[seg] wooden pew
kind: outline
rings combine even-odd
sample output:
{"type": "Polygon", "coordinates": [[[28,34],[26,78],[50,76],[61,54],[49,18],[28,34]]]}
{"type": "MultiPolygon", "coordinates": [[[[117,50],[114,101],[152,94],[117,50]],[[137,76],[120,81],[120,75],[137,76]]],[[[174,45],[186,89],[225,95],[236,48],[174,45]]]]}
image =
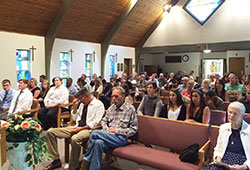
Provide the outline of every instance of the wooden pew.
{"type": "Polygon", "coordinates": [[[243,117],[244,120],[249,124],[250,124],[250,113],[245,113],[243,117]]]}
{"type": "Polygon", "coordinates": [[[158,169],[181,170],[179,169],[191,170],[200,169],[207,161],[209,154],[209,150],[210,142],[208,139],[208,125],[196,123],[192,123],[161,118],[150,117],[150,116],[137,115],[138,121],[138,130],[136,142],[123,147],[119,147],[112,150],[108,150],[107,153],[121,158],[126,159],[158,169]],[[154,145],[170,149],[176,151],[181,151],[192,144],[198,143],[200,147],[199,154],[200,161],[195,164],[188,163],[180,161],[178,152],[176,153],[166,151],[155,148],[147,147],[141,143],[149,145],[154,145]]]}
{"type": "Polygon", "coordinates": [[[226,111],[216,110],[211,110],[211,124],[214,125],[218,125],[218,126],[222,124],[226,123],[226,111]]]}
{"type": "Polygon", "coordinates": [[[0,147],[1,145],[0,149],[0,153],[1,151],[0,156],[0,162],[1,160],[0,165],[0,170],[2,165],[3,167],[3,165],[6,161],[6,141],[5,128],[1,127],[0,128],[0,147]]]}

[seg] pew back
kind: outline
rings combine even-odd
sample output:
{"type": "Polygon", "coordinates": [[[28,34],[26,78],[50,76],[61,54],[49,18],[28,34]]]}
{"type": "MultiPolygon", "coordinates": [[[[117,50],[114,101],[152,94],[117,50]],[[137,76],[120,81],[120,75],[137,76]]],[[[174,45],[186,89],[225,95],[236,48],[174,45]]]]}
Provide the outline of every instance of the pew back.
{"type": "Polygon", "coordinates": [[[158,118],[142,115],[137,115],[138,119],[138,141],[147,144],[151,144],[159,146],[173,149],[178,151],[182,151],[183,150],[190,145],[196,143],[198,143],[200,147],[203,146],[208,139],[208,125],[201,124],[197,123],[191,123],[180,121],[166,119],[162,118],[158,118]]]}
{"type": "Polygon", "coordinates": [[[244,120],[249,124],[250,124],[250,113],[245,113],[243,117],[244,120]]]}
{"type": "Polygon", "coordinates": [[[215,110],[211,110],[211,124],[214,125],[218,125],[218,126],[222,124],[226,123],[226,111],[215,110]]]}

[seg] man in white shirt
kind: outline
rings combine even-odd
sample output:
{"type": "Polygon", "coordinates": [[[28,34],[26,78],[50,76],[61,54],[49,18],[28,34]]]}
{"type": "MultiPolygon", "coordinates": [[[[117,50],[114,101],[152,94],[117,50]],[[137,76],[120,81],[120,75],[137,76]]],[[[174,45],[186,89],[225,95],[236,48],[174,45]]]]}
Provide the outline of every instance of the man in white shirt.
{"type": "Polygon", "coordinates": [[[57,144],[57,138],[71,138],[71,148],[72,146],[71,155],[69,169],[72,170],[79,168],[79,161],[80,151],[82,144],[83,139],[89,138],[91,128],[95,127],[99,125],[104,113],[104,107],[103,103],[92,96],[86,88],[82,88],[76,95],[77,99],[73,100],[74,108],[72,113],[73,117],[77,124],[73,127],[57,128],[50,128],[47,133],[48,143],[48,151],[50,156],[53,160],[53,162],[43,169],[46,170],[50,170],[61,167],[62,165],[58,151],[57,144]]]}
{"type": "Polygon", "coordinates": [[[9,114],[14,114],[23,111],[32,109],[31,108],[33,100],[33,96],[29,89],[27,88],[28,86],[28,80],[26,79],[21,79],[18,81],[19,85],[19,89],[16,93],[13,99],[12,100],[10,107],[8,111],[9,114]]]}

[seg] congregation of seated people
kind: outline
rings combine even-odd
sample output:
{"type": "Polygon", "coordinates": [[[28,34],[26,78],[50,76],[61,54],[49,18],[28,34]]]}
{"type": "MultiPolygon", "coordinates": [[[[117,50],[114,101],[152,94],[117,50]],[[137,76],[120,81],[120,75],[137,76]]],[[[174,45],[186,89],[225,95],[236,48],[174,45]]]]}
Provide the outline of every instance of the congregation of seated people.
{"type": "MultiPolygon", "coordinates": [[[[192,70],[188,76],[185,71],[177,73],[154,73],[150,76],[145,72],[139,76],[136,72],[130,75],[123,73],[120,77],[115,73],[108,82],[100,76],[93,74],[90,81],[85,74],[80,75],[75,81],[71,78],[67,78],[65,86],[63,83],[63,79],[59,77],[54,77],[51,84],[47,79],[45,75],[41,75],[38,82],[35,78],[18,80],[18,90],[12,88],[10,80],[6,79],[2,80],[2,91],[0,91],[0,120],[6,120],[9,115],[20,113],[24,113],[24,117],[33,117],[33,114],[22,112],[29,110],[34,102],[38,102],[38,111],[37,118],[41,123],[43,130],[47,130],[48,145],[48,149],[52,162],[43,169],[48,170],[58,168],[62,166],[57,146],[57,138],[71,138],[71,158],[69,164],[69,169],[100,169],[101,165],[101,156],[104,149],[119,147],[127,144],[128,137],[134,135],[138,129],[137,124],[136,114],[144,115],[194,123],[211,124],[211,110],[222,110],[227,111],[224,104],[238,101],[244,105],[237,104],[229,105],[229,113],[239,112],[234,110],[235,107],[240,107],[239,116],[241,119],[241,112],[250,113],[250,89],[249,76],[243,75],[240,79],[233,73],[226,73],[221,77],[217,74],[211,74],[208,79],[201,80],[197,81],[192,70]],[[79,164],[80,153],[80,149],[84,140],[91,139],[88,145],[87,152],[84,156],[82,164],[79,164]],[[63,120],[58,128],[58,117],[59,107],[62,112],[69,111],[72,117],[63,120]],[[98,125],[102,127],[103,131],[97,130],[91,133],[92,129],[98,125]],[[129,128],[120,127],[124,119],[127,119],[126,124],[129,128]],[[74,126],[63,127],[68,122],[74,121],[74,126]],[[94,153],[92,150],[99,147],[99,150],[94,153]],[[73,96],[73,100],[69,102],[69,96],[73,96]]],[[[218,153],[219,143],[215,151],[218,155],[215,160],[213,167],[225,157],[218,153]]],[[[242,167],[246,167],[250,164],[243,164],[241,161],[242,167]]],[[[229,122],[235,121],[231,116],[229,122]]],[[[249,125],[244,121],[244,127],[249,125]]],[[[218,140],[222,140],[221,133],[218,140]]],[[[245,160],[250,160],[247,156],[245,160]]]]}

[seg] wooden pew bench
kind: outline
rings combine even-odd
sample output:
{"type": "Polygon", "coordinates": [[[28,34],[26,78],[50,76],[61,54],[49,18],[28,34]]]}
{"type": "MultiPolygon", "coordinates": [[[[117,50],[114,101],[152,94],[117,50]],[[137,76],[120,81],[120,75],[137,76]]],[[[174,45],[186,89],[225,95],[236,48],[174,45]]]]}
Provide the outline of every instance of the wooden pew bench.
{"type": "Polygon", "coordinates": [[[3,165],[6,161],[6,141],[5,128],[1,127],[0,128],[0,170],[2,165],[3,167],[3,165]]]}
{"type": "Polygon", "coordinates": [[[158,149],[145,146],[137,143],[133,143],[126,146],[107,151],[106,153],[125,159],[137,162],[138,163],[153,167],[154,168],[168,170],[179,170],[183,169],[188,170],[200,169],[206,161],[205,157],[208,157],[210,152],[209,148],[210,142],[208,139],[208,125],[191,123],[160,118],[156,118],[148,116],[137,115],[138,119],[138,130],[137,137],[136,141],[140,143],[159,146],[162,147],[177,151],[181,151],[192,144],[198,143],[200,147],[199,152],[199,156],[200,162],[194,164],[183,162],[179,159],[179,154],[166,151],[158,149]]]}

